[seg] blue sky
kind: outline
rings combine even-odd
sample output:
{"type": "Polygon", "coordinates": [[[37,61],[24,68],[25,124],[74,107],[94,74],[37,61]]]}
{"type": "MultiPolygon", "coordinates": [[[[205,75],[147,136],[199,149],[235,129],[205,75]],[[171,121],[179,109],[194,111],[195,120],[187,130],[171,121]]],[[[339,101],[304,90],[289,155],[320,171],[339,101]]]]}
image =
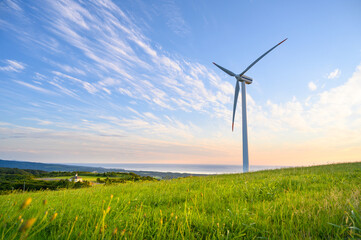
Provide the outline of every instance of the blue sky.
{"type": "Polygon", "coordinates": [[[361,159],[361,1],[227,1],[129,1],[26,1],[4,0],[0,4],[0,158],[48,162],[159,163],[241,164],[241,114],[237,111],[235,132],[231,133],[231,118],[235,80],[227,76],[210,63],[214,61],[235,72],[240,72],[265,51],[286,37],[289,39],[255,65],[247,74],[254,79],[254,83],[247,86],[247,101],[249,129],[250,164],[277,165],[303,165],[333,162],[356,161],[361,159]]]}

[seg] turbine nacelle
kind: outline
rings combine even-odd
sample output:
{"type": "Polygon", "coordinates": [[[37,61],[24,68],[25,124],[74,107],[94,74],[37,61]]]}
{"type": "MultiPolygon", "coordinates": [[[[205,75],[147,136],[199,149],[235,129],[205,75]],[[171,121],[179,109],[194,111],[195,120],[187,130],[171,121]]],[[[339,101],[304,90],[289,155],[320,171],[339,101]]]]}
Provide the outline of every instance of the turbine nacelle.
{"type": "Polygon", "coordinates": [[[243,75],[241,76],[240,74],[235,76],[238,81],[243,82],[243,81],[247,84],[251,84],[253,81],[253,79],[245,75],[243,75]]]}

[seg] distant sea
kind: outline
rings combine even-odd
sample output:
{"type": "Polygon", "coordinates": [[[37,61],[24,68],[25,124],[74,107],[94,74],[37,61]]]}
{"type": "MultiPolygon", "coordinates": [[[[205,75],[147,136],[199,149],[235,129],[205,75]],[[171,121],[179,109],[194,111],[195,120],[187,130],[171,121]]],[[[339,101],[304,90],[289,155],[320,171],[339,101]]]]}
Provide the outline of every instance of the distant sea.
{"type": "MultiPolygon", "coordinates": [[[[73,165],[95,167],[111,168],[120,169],[124,169],[129,171],[133,170],[134,171],[144,171],[167,172],[183,173],[204,174],[214,174],[237,173],[243,173],[242,165],[212,165],[190,164],[139,164],[141,163],[135,164],[125,163],[113,164],[109,164],[77,163],[72,164],[73,165]]],[[[288,166],[270,166],[252,165],[250,167],[250,171],[256,171],[272,169],[286,168],[288,166]]]]}

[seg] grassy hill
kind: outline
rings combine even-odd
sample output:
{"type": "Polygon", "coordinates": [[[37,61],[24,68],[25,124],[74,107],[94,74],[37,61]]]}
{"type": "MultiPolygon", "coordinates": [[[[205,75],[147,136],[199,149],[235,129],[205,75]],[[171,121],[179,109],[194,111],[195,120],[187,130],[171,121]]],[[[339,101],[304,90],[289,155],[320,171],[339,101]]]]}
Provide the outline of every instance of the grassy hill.
{"type": "Polygon", "coordinates": [[[242,174],[184,178],[164,181],[133,183],[105,186],[98,186],[83,189],[21,193],[0,196],[0,239],[16,239],[28,237],[28,239],[242,239],[328,239],[361,238],[361,163],[350,163],[302,168],[295,168],[265,171],[242,174]]]}
{"type": "Polygon", "coordinates": [[[150,176],[159,179],[170,179],[182,177],[195,176],[201,176],[204,174],[193,174],[185,173],[165,172],[143,171],[126,170],[124,169],[111,168],[93,167],[71,165],[59,164],[55,164],[34,162],[20,161],[8,160],[4,160],[0,159],[0,168],[14,168],[31,170],[39,170],[51,172],[55,171],[66,172],[96,172],[100,173],[111,172],[122,172],[127,173],[132,172],[138,175],[143,176],[150,176]]]}
{"type": "Polygon", "coordinates": [[[107,185],[131,182],[150,181],[157,181],[157,179],[147,176],[140,176],[134,173],[116,172],[97,173],[89,172],[48,172],[40,170],[9,168],[4,168],[0,167],[0,195],[15,193],[21,191],[51,190],[58,190],[65,189],[90,187],[94,184],[105,184],[107,185]],[[76,173],[83,180],[79,182],[75,182],[69,179],[75,176],[76,173]]]}

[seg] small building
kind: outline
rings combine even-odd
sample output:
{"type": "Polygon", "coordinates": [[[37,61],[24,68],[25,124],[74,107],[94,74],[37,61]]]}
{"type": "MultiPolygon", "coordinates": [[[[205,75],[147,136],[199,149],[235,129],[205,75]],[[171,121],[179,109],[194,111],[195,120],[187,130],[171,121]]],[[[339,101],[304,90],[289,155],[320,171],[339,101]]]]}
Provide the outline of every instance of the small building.
{"type": "Polygon", "coordinates": [[[76,172],[75,176],[70,178],[69,181],[80,182],[82,182],[83,181],[81,177],[80,178],[76,172]]]}

